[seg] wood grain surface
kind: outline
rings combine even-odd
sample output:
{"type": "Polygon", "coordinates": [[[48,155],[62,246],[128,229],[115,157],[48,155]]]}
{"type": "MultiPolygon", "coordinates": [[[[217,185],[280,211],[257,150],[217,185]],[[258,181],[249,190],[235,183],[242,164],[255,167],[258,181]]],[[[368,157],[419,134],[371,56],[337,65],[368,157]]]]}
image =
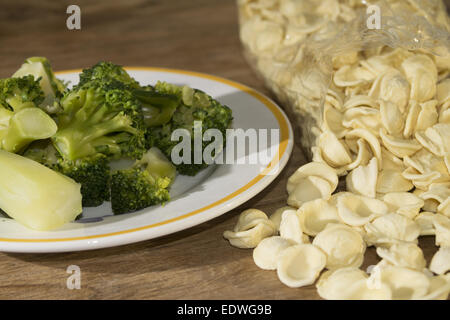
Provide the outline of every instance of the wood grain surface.
{"type": "MultiPolygon", "coordinates": [[[[285,186],[287,177],[307,160],[297,145],[287,167],[277,179],[260,194],[240,207],[216,219],[185,231],[151,241],[107,249],[83,252],[56,254],[16,254],[0,253],[0,299],[319,299],[314,286],[291,290],[280,283],[275,272],[261,271],[253,262],[252,251],[233,248],[222,237],[223,231],[233,227],[240,212],[247,208],[258,208],[269,214],[286,203],[285,186]],[[66,286],[68,275],[66,268],[73,263],[81,268],[81,290],[69,290],[66,286]]],[[[89,66],[101,60],[109,60],[122,65],[177,68],[209,73],[241,82],[270,95],[249,67],[242,54],[238,36],[237,11],[234,0],[112,0],[106,1],[2,0],[0,4],[0,77],[6,77],[16,70],[26,57],[39,55],[48,57],[56,70],[71,69],[89,66]],[[70,32],[66,27],[66,7],[75,2],[82,8],[82,30],[70,32]]],[[[428,262],[435,250],[432,237],[420,240],[428,262]]],[[[363,268],[378,260],[373,249],[369,249],[363,268]]]]}

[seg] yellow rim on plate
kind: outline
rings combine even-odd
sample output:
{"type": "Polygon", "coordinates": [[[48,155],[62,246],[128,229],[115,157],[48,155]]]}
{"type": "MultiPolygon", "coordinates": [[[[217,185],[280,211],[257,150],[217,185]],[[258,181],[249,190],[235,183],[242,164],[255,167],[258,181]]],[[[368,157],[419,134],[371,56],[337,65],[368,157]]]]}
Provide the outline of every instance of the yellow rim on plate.
{"type": "MultiPolygon", "coordinates": [[[[247,86],[219,77],[207,74],[190,71],[175,69],[171,69],[152,67],[125,67],[126,70],[137,71],[144,71],[163,72],[183,74],[208,79],[223,83],[238,89],[249,94],[257,99],[267,107],[273,114],[277,120],[280,128],[280,144],[276,155],[266,168],[257,176],[244,186],[221,199],[204,207],[185,214],[181,216],[153,224],[121,231],[107,233],[96,235],[76,237],[66,238],[34,239],[6,238],[0,238],[0,241],[7,242],[55,242],[83,240],[99,238],[125,234],[144,230],[168,224],[177,221],[182,220],[200,213],[217,206],[237,196],[247,190],[254,185],[270,172],[278,163],[285,153],[287,148],[289,136],[289,126],[286,119],[276,105],[263,95],[247,86]]],[[[56,72],[56,74],[79,73],[83,70],[80,69],[56,72]]]]}

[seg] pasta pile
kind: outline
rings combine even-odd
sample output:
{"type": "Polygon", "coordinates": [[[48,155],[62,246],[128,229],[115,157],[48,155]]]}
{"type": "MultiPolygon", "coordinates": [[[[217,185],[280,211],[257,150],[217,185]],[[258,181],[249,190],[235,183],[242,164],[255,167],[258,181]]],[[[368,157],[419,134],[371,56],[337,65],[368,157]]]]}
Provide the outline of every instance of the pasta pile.
{"type": "MultiPolygon", "coordinates": [[[[290,287],[300,287],[316,283],[319,295],[326,299],[447,299],[450,290],[450,56],[436,56],[424,50],[411,51],[400,48],[379,47],[375,49],[356,50],[334,58],[332,82],[328,87],[322,108],[302,110],[317,120],[316,137],[312,146],[313,161],[301,167],[287,180],[288,206],[279,209],[269,217],[263,212],[255,209],[243,211],[233,231],[225,231],[224,236],[234,246],[241,248],[254,248],[253,257],[256,265],[263,269],[276,271],[281,282],[290,287]],[[428,267],[418,243],[418,237],[432,234],[439,248],[428,267]],[[368,246],[375,246],[380,262],[366,271],[360,269],[368,246]],[[345,177],[346,191],[336,193],[339,177],[345,177]]],[[[319,33],[323,22],[312,17],[319,12],[333,22],[352,18],[352,11],[359,1],[320,1],[311,14],[301,11],[308,1],[266,1],[241,1],[249,9],[243,13],[249,19],[243,22],[241,36],[243,41],[257,57],[259,63],[267,63],[269,69],[258,67],[268,77],[277,73],[268,70],[277,66],[273,50],[279,52],[281,44],[292,38],[302,37],[294,32],[319,33]],[[257,30],[247,23],[259,25],[257,30]]],[[[272,79],[276,89],[289,91],[292,81],[282,77],[272,79]]],[[[421,1],[388,1],[395,6],[409,6],[419,11],[421,1]]],[[[306,105],[297,101],[294,109],[306,105]]]]}

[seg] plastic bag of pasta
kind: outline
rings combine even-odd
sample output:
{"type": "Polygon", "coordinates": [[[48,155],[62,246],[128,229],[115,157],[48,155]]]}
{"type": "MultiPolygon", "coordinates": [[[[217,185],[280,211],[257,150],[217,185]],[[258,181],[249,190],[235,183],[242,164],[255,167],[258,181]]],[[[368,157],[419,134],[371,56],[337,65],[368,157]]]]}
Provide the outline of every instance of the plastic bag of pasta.
{"type": "MultiPolygon", "coordinates": [[[[240,36],[251,65],[262,75],[267,84],[298,122],[301,133],[300,141],[306,152],[315,160],[326,162],[343,175],[362,164],[367,164],[372,155],[381,159],[384,150],[401,161],[406,157],[411,157],[423,149],[428,150],[424,145],[435,143],[430,140],[430,136],[445,136],[448,130],[441,124],[448,122],[448,108],[446,92],[450,86],[447,79],[450,66],[448,34],[450,23],[442,0],[392,0],[380,1],[346,0],[238,0],[241,26],[240,36]]],[[[440,155],[445,158],[445,152],[441,150],[440,155]]]]}

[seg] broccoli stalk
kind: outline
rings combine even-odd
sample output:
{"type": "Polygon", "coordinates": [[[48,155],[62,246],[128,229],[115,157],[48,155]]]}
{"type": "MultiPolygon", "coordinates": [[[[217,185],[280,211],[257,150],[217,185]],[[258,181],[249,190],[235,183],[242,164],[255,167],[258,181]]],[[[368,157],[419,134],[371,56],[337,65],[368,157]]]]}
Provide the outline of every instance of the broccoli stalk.
{"type": "Polygon", "coordinates": [[[121,214],[136,211],[152,205],[163,203],[170,200],[169,188],[175,177],[176,173],[175,167],[171,163],[157,148],[151,148],[148,152],[129,169],[119,170],[113,173],[111,179],[111,203],[114,214],[121,214]]]}
{"type": "Polygon", "coordinates": [[[30,143],[35,140],[44,139],[48,138],[55,134],[57,130],[57,126],[53,119],[43,111],[35,106],[43,100],[43,94],[39,85],[39,81],[35,81],[33,76],[26,76],[22,78],[10,78],[0,80],[0,148],[12,152],[16,153],[21,151],[30,143]]]}
{"type": "Polygon", "coordinates": [[[73,221],[82,211],[82,200],[80,192],[80,185],[71,179],[48,168],[36,162],[19,155],[0,150],[0,208],[11,217],[29,228],[40,230],[49,230],[57,228],[68,222],[73,221]]]}

